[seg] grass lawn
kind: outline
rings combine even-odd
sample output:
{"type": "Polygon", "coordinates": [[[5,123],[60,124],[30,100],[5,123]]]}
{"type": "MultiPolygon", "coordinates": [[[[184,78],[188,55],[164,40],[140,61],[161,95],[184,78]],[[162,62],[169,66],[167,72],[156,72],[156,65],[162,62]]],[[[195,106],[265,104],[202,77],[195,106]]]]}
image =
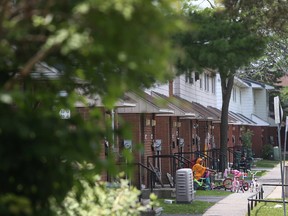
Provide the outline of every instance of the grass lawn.
{"type": "MultiPolygon", "coordinates": [[[[256,177],[258,178],[266,174],[267,171],[265,170],[261,170],[260,172],[259,170],[255,176],[256,177]]],[[[252,176],[251,173],[248,172],[248,174],[246,178],[245,177],[246,182],[248,180],[252,180],[252,176]]]]}
{"type": "Polygon", "coordinates": [[[230,191],[218,190],[197,190],[195,194],[196,198],[198,196],[227,196],[232,193],[230,191]]]}
{"type": "Polygon", "coordinates": [[[175,199],[171,199],[173,200],[173,203],[172,204],[168,204],[164,203],[164,199],[159,199],[160,205],[163,209],[163,212],[161,213],[170,214],[176,214],[174,215],[181,214],[203,214],[207,209],[215,204],[216,203],[201,201],[194,200],[191,204],[179,204],[175,202],[175,199]]]}
{"type": "MultiPolygon", "coordinates": [[[[255,206],[251,212],[251,216],[282,216],[284,215],[283,208],[283,203],[258,203],[256,207],[255,206]]],[[[288,205],[286,202],[286,214],[288,213],[287,209],[288,205]]],[[[282,201],[281,199],[280,201],[282,201]]]]}
{"type": "MultiPolygon", "coordinates": [[[[161,207],[163,208],[163,212],[161,213],[170,214],[203,214],[207,209],[215,204],[215,202],[211,202],[203,201],[193,200],[191,204],[187,203],[183,204],[176,203],[176,199],[169,199],[174,201],[173,202],[172,204],[163,203],[165,199],[158,199],[159,202],[161,207]]],[[[195,197],[200,196],[223,196],[223,197],[228,195],[232,193],[231,192],[219,190],[206,190],[208,191],[201,190],[197,190],[195,194],[195,197]]]]}
{"type": "MultiPolygon", "coordinates": [[[[176,199],[169,199],[174,201],[172,204],[163,203],[165,199],[158,199],[160,205],[163,209],[162,213],[169,214],[202,214],[209,208],[215,204],[215,202],[211,202],[194,200],[193,199],[192,203],[182,204],[176,203],[176,199]]],[[[273,215],[278,216],[283,215],[283,208],[275,208],[275,205],[280,205],[282,204],[269,203],[265,204],[260,202],[253,210],[253,216],[259,215],[264,216],[269,216],[273,215]]],[[[206,190],[208,191],[200,190],[196,190],[195,197],[197,200],[197,196],[224,196],[222,197],[228,196],[232,192],[221,190],[206,190]]],[[[261,160],[256,162],[256,167],[261,168],[272,168],[277,165],[280,161],[265,160],[261,160]]],[[[265,174],[265,170],[259,172],[256,176],[259,177],[265,174]]],[[[251,176],[249,174],[246,180],[251,180],[251,176]]],[[[288,208],[288,204],[286,208],[288,208]]]]}
{"type": "Polygon", "coordinates": [[[278,163],[279,165],[279,161],[269,160],[260,160],[255,163],[255,164],[257,168],[274,168],[278,163]]]}

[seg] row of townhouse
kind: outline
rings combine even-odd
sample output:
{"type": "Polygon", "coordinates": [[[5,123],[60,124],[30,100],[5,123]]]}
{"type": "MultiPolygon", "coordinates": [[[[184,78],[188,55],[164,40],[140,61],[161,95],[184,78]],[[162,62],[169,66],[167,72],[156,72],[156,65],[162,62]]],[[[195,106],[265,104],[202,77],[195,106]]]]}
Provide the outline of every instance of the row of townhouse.
{"type": "MultiPolygon", "coordinates": [[[[167,173],[175,175],[177,168],[190,167],[194,159],[199,156],[203,156],[208,166],[218,170],[218,159],[223,156],[220,152],[220,125],[222,100],[221,91],[221,84],[219,75],[206,72],[202,74],[193,73],[177,77],[165,85],[161,85],[146,90],[141,93],[129,92],[115,104],[115,109],[111,112],[107,112],[103,106],[99,97],[89,98],[93,106],[87,107],[80,103],[74,104],[82,114],[84,118],[88,118],[90,109],[101,109],[106,117],[111,119],[115,128],[121,126],[121,118],[132,125],[133,138],[115,137],[115,143],[103,142],[103,148],[102,157],[107,157],[108,148],[113,148],[113,152],[120,152],[124,147],[131,150],[135,159],[135,175],[132,182],[139,187],[148,187],[153,183],[151,179],[152,171],[156,171],[159,182],[168,183],[167,173]],[[137,144],[143,144],[143,148],[137,148],[137,144]]],[[[241,137],[243,133],[249,129],[253,132],[252,147],[255,157],[261,157],[264,144],[276,145],[277,141],[276,125],[269,114],[273,113],[269,108],[269,94],[274,87],[252,81],[235,78],[230,104],[228,135],[227,145],[229,150],[227,154],[229,165],[235,163],[235,151],[241,151],[242,144],[241,137]]],[[[46,76],[58,76],[56,72],[42,65],[40,71],[46,69],[46,76]]],[[[109,180],[107,173],[103,173],[103,179],[109,180]]],[[[118,162],[124,162],[120,153],[118,162]]]]}
{"type": "MultiPolygon", "coordinates": [[[[117,138],[116,142],[120,152],[122,148],[129,148],[133,153],[135,160],[135,175],[134,182],[137,186],[148,187],[152,184],[151,179],[151,169],[156,172],[159,183],[168,183],[167,173],[174,175],[178,168],[187,167],[191,167],[193,160],[199,156],[203,156],[206,161],[206,165],[218,170],[219,158],[224,155],[220,155],[220,126],[222,99],[220,78],[219,74],[214,75],[206,72],[202,74],[191,73],[190,75],[183,75],[178,77],[166,84],[157,86],[154,88],[145,90],[142,94],[132,92],[128,92],[122,100],[127,102],[115,108],[115,115],[133,125],[133,138],[128,140],[124,138],[117,138]],[[135,146],[141,142],[144,148],[139,152],[135,146]]],[[[267,85],[250,80],[240,79],[235,77],[234,85],[229,108],[229,117],[228,138],[227,142],[228,150],[227,154],[229,165],[235,164],[236,160],[235,152],[241,154],[242,148],[242,143],[241,136],[248,130],[252,131],[252,148],[254,157],[262,157],[264,144],[277,145],[277,128],[272,117],[273,110],[270,110],[269,93],[275,89],[271,86],[267,85]]],[[[120,121],[116,121],[114,125],[119,126],[120,121]]]]}

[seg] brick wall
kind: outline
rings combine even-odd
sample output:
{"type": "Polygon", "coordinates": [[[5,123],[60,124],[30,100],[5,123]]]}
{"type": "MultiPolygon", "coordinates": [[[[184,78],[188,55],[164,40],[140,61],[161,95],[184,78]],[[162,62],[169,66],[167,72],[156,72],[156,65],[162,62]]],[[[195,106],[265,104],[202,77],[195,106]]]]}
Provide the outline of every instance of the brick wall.
{"type": "MultiPolygon", "coordinates": [[[[155,148],[154,153],[154,155],[170,155],[174,153],[176,148],[174,150],[172,147],[174,141],[176,144],[176,138],[177,138],[176,134],[177,128],[173,127],[172,125],[175,120],[176,122],[176,117],[161,116],[157,116],[158,117],[155,117],[156,121],[155,134],[155,139],[159,139],[162,140],[162,148],[160,152],[157,152],[155,148]]],[[[155,166],[159,168],[161,172],[162,180],[165,183],[167,183],[166,173],[168,172],[171,173],[172,165],[172,163],[171,158],[167,157],[163,157],[156,160],[156,162],[155,166]]]]}
{"type": "Polygon", "coordinates": [[[252,132],[253,133],[252,140],[252,150],[254,153],[256,158],[257,157],[262,157],[262,153],[264,142],[263,144],[263,139],[264,135],[262,129],[262,127],[256,127],[250,126],[249,128],[252,132]]]}

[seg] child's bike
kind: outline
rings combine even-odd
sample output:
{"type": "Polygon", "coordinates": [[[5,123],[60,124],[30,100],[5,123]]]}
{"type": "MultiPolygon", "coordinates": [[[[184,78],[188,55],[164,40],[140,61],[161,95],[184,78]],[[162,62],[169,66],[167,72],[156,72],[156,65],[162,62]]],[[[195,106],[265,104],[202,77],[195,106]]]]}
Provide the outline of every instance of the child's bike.
{"type": "Polygon", "coordinates": [[[222,189],[229,190],[233,192],[239,192],[240,189],[243,192],[248,190],[249,188],[249,183],[244,180],[244,178],[246,175],[246,173],[243,173],[237,170],[234,170],[230,172],[235,176],[233,178],[229,177],[228,178],[228,173],[225,169],[226,174],[224,174],[224,180],[220,183],[212,183],[212,189],[222,189]]]}
{"type": "Polygon", "coordinates": [[[249,171],[249,174],[250,172],[252,178],[252,182],[250,184],[250,192],[253,192],[255,190],[257,193],[259,190],[260,186],[256,177],[255,178],[256,174],[260,171],[254,171],[256,172],[249,171]]]}
{"type": "Polygon", "coordinates": [[[211,183],[211,188],[214,189],[224,189],[225,191],[227,190],[231,190],[232,188],[233,179],[228,177],[227,175],[224,175],[224,179],[219,181],[215,181],[211,183]]]}
{"type": "Polygon", "coordinates": [[[210,190],[212,189],[210,183],[207,178],[200,178],[199,180],[195,179],[193,180],[194,182],[194,189],[197,190],[210,190]]]}
{"type": "Polygon", "coordinates": [[[246,173],[241,172],[237,170],[234,170],[230,172],[235,176],[233,178],[232,187],[231,191],[233,192],[237,192],[242,191],[243,193],[249,189],[249,183],[243,179],[247,176],[246,173]]]}
{"type": "Polygon", "coordinates": [[[213,190],[217,189],[221,189],[228,190],[232,191],[233,183],[233,179],[228,177],[227,177],[221,182],[217,183],[213,182],[215,183],[211,183],[211,187],[213,190]]]}
{"type": "Polygon", "coordinates": [[[197,190],[209,190],[213,189],[212,186],[210,176],[210,171],[207,171],[203,177],[198,180],[194,178],[194,189],[197,190]]]}

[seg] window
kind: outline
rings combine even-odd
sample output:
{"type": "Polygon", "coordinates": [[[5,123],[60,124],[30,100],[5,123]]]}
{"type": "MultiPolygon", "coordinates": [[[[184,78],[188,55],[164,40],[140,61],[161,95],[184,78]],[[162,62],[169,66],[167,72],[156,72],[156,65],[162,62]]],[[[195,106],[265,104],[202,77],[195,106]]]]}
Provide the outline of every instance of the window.
{"type": "Polygon", "coordinates": [[[204,74],[204,89],[205,91],[209,91],[209,78],[208,74],[204,74]]]}
{"type": "Polygon", "coordinates": [[[191,72],[189,79],[189,83],[191,84],[195,83],[194,82],[193,74],[191,72]]]}
{"type": "Polygon", "coordinates": [[[216,88],[215,84],[216,86],[215,81],[216,83],[215,77],[212,77],[211,80],[211,90],[214,95],[216,91],[215,87],[216,88]]]}
{"type": "Polygon", "coordinates": [[[203,87],[202,80],[202,75],[199,76],[199,81],[200,89],[204,88],[203,87]]]}
{"type": "Polygon", "coordinates": [[[199,80],[199,73],[197,71],[195,74],[195,81],[199,80]]]}
{"type": "Polygon", "coordinates": [[[194,82],[194,74],[190,72],[187,72],[185,75],[185,82],[191,84],[195,83],[194,82]]]}

